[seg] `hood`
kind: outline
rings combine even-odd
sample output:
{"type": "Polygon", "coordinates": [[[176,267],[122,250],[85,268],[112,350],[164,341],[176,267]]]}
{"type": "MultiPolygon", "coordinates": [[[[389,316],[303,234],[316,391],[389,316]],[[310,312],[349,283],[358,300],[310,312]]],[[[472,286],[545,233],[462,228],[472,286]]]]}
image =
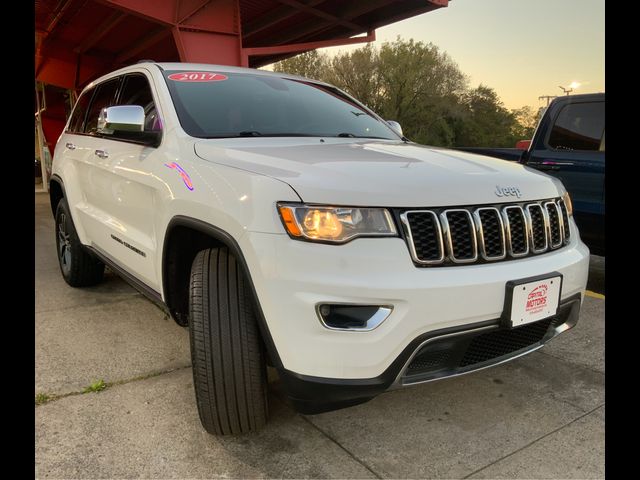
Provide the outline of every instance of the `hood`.
{"type": "Polygon", "coordinates": [[[278,179],[290,185],[304,202],[341,205],[399,207],[433,207],[525,201],[556,197],[562,194],[551,177],[516,163],[470,153],[393,141],[363,141],[363,139],[302,137],[298,138],[253,138],[244,138],[203,140],[195,143],[195,153],[203,159],[278,179]],[[497,187],[517,187],[521,196],[500,196],[496,194],[497,187]]]}

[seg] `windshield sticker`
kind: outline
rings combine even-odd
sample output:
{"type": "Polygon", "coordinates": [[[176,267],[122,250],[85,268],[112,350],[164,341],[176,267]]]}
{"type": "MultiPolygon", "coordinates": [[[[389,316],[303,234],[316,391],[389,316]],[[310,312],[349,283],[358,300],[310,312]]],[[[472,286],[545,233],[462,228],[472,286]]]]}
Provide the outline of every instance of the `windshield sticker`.
{"type": "Polygon", "coordinates": [[[175,73],[168,76],[170,80],[181,82],[210,82],[223,81],[229,78],[225,75],[221,74],[212,72],[181,72],[179,73],[175,73]]]}
{"type": "Polygon", "coordinates": [[[163,164],[167,167],[173,169],[177,171],[181,177],[185,185],[188,189],[192,191],[194,188],[193,184],[190,177],[184,169],[175,162],[172,162],[168,164],[163,164]]]}

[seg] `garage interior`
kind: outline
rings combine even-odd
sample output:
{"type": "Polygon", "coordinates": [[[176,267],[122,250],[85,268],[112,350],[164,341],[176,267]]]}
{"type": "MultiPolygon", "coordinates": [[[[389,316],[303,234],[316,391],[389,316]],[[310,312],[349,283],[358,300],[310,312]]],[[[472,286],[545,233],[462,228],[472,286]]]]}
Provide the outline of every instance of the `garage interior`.
{"type": "Polygon", "coordinates": [[[179,61],[241,66],[258,68],[306,51],[318,48],[374,41],[376,28],[447,6],[450,0],[220,0],[35,0],[36,43],[35,56],[35,123],[36,191],[47,189],[53,151],[77,96],[86,85],[103,74],[144,59],[150,59],[160,62],[179,61]]]}

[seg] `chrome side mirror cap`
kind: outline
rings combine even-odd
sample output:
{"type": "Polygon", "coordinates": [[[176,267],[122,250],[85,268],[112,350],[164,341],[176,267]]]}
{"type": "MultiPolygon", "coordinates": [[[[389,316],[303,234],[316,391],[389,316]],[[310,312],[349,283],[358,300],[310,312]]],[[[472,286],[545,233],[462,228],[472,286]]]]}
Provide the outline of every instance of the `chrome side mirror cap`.
{"type": "Polygon", "coordinates": [[[403,131],[401,126],[397,121],[391,120],[387,120],[387,124],[392,128],[392,130],[402,137],[403,137],[403,131]]]}
{"type": "Polygon", "coordinates": [[[136,105],[122,105],[107,107],[102,109],[99,115],[97,129],[98,133],[110,135],[118,131],[137,132],[144,132],[145,116],[143,107],[136,105]]]}

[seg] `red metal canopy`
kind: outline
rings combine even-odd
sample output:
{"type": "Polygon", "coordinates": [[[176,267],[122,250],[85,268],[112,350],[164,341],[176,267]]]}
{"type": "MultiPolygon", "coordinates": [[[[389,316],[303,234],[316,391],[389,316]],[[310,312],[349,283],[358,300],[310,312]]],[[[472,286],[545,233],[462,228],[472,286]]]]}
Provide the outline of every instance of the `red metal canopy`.
{"type": "Polygon", "coordinates": [[[322,47],[375,40],[375,28],[449,5],[449,0],[141,0],[35,0],[36,34],[36,76],[39,81],[62,87],[78,89],[101,74],[145,58],[161,61],[183,61],[259,67],[304,51],[322,47]]]}

